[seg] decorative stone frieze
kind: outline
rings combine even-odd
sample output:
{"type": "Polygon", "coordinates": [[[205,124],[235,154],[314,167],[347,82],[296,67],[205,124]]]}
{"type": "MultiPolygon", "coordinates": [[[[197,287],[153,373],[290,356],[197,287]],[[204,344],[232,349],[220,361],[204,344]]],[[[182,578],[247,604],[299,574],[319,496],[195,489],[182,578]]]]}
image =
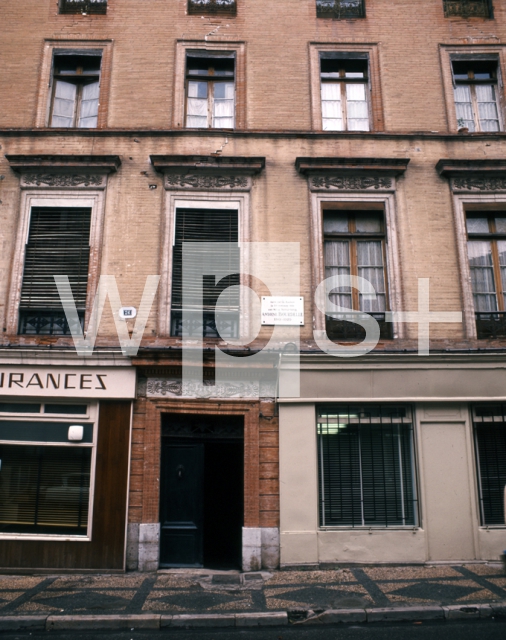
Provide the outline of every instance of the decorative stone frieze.
{"type": "Polygon", "coordinates": [[[19,174],[21,178],[20,183],[22,188],[49,188],[60,189],[64,188],[75,189],[90,188],[97,189],[105,189],[107,182],[107,175],[117,170],[121,164],[120,156],[92,156],[70,155],[53,156],[5,155],[13,171],[19,174]]]}
{"type": "Polygon", "coordinates": [[[395,188],[395,181],[391,178],[386,178],[362,176],[356,176],[330,175],[328,176],[319,176],[310,178],[310,184],[313,189],[341,190],[360,191],[371,189],[378,190],[391,190],[395,188]]]}
{"type": "Polygon", "coordinates": [[[176,378],[148,378],[146,386],[146,397],[151,398],[156,397],[179,398],[183,397],[190,398],[247,398],[274,397],[276,393],[276,379],[239,380],[215,382],[204,379],[203,383],[196,380],[183,381],[176,378]]]}
{"type": "Polygon", "coordinates": [[[456,160],[442,159],[436,164],[436,169],[440,175],[449,179],[449,183],[451,188],[454,193],[493,193],[506,191],[506,160],[498,159],[471,160],[461,159],[456,160]]]}
{"type": "Polygon", "coordinates": [[[251,178],[247,176],[202,174],[192,173],[168,173],[165,177],[165,189],[182,189],[212,191],[213,190],[251,190],[251,178]]]}
{"type": "Polygon", "coordinates": [[[164,185],[166,190],[211,191],[249,191],[252,187],[252,176],[260,173],[265,165],[265,158],[261,157],[179,156],[153,156],[150,157],[152,164],[156,170],[164,174],[164,185]]]}
{"type": "Polygon", "coordinates": [[[38,186],[61,187],[101,187],[105,186],[105,175],[83,174],[62,174],[40,173],[22,175],[21,182],[22,186],[38,186]]]}
{"type": "Polygon", "coordinates": [[[297,158],[295,164],[297,171],[308,178],[309,187],[311,191],[340,192],[346,191],[355,192],[373,191],[392,192],[396,189],[396,177],[404,173],[410,159],[359,158],[320,157],[322,158],[297,158]]]}

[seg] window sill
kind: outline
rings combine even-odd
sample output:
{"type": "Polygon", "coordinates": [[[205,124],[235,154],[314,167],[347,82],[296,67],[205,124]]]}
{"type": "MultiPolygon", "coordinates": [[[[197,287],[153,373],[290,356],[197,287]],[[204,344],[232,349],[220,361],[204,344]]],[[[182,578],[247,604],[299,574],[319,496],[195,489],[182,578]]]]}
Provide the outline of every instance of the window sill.
{"type": "Polygon", "coordinates": [[[351,531],[358,531],[370,533],[382,531],[404,531],[414,533],[423,531],[423,529],[415,525],[407,525],[403,526],[399,525],[391,526],[358,526],[354,527],[349,525],[345,526],[339,526],[329,526],[319,527],[318,531],[322,532],[351,531]]]}
{"type": "Polygon", "coordinates": [[[33,541],[49,541],[72,542],[91,542],[91,536],[87,535],[83,536],[50,535],[46,534],[14,534],[0,533],[0,541],[5,540],[15,540],[22,541],[20,540],[33,541]]]}

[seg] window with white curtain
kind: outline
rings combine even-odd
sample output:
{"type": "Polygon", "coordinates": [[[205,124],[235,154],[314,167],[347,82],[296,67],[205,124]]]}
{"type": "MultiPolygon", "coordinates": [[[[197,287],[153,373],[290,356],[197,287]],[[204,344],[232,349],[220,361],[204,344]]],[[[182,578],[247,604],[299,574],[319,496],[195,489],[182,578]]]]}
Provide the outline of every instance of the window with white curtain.
{"type": "Polygon", "coordinates": [[[504,311],[506,307],[506,212],[495,212],[487,213],[471,212],[467,214],[468,252],[475,312],[483,312],[504,311]]]}
{"type": "Polygon", "coordinates": [[[502,130],[498,99],[497,60],[453,60],[452,65],[454,88],[454,95],[458,129],[466,128],[471,132],[490,132],[502,130]]]}
{"type": "Polygon", "coordinates": [[[369,105],[368,62],[366,53],[359,58],[343,57],[337,57],[333,54],[321,53],[320,62],[322,121],[322,130],[327,131],[370,131],[369,105]]]}
{"type": "Polygon", "coordinates": [[[191,128],[234,128],[235,118],[235,54],[218,54],[214,55],[206,51],[200,52],[187,52],[186,71],[186,127],[191,128]]]}
{"type": "Polygon", "coordinates": [[[98,121],[101,57],[101,52],[84,53],[80,52],[54,52],[51,103],[50,126],[60,128],[96,128],[98,121]]]}
{"type": "Polygon", "coordinates": [[[383,211],[358,211],[324,210],[323,215],[325,279],[335,276],[359,276],[370,282],[374,288],[376,295],[375,299],[364,298],[356,288],[328,286],[327,297],[329,302],[349,310],[349,314],[336,313],[329,309],[326,313],[326,327],[329,338],[359,338],[355,332],[362,328],[353,322],[353,318],[356,313],[370,313],[380,324],[380,335],[384,338],[391,338],[391,323],[385,322],[385,313],[388,309],[387,283],[385,269],[385,237],[383,211]]]}

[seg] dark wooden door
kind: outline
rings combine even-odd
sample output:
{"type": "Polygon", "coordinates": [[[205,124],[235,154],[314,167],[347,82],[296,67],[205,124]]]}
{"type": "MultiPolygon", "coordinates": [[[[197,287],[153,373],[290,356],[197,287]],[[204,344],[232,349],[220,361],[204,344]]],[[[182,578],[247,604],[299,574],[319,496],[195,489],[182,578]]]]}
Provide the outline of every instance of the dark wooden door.
{"type": "Polygon", "coordinates": [[[160,566],[203,566],[203,490],[204,468],[204,443],[175,443],[163,442],[162,448],[161,502],[160,507],[161,533],[160,566]]]}

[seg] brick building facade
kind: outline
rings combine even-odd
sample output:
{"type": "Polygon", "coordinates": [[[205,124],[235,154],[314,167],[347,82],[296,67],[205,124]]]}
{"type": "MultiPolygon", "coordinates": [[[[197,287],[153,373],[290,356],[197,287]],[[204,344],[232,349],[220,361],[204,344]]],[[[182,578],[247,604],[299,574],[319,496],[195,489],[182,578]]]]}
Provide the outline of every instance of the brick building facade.
{"type": "Polygon", "coordinates": [[[399,2],[383,0],[89,0],[26,0],[22,6],[0,0],[3,18],[0,84],[0,317],[0,444],[1,456],[0,558],[4,568],[155,569],[159,566],[241,566],[246,570],[283,565],[321,565],[342,562],[415,562],[494,559],[504,547],[504,512],[499,494],[506,481],[505,344],[506,140],[506,10],[498,0],[399,2]],[[273,327],[262,327],[246,347],[232,341],[253,316],[234,326],[245,299],[228,297],[220,338],[217,333],[212,290],[196,335],[189,336],[188,351],[200,352],[198,332],[203,331],[203,379],[190,391],[183,385],[183,311],[178,252],[187,237],[199,242],[229,241],[241,251],[226,256],[248,274],[248,243],[295,243],[301,255],[273,251],[263,264],[264,280],[244,279],[260,296],[302,296],[305,319],[296,338],[281,339],[258,365],[245,362],[268,344],[273,327]],[[106,303],[92,357],[77,354],[52,276],[69,274],[78,325],[90,334],[93,303],[100,276],[115,276],[122,304],[139,310],[147,277],[158,275],[160,280],[137,355],[120,352],[115,320],[133,332],[135,320],[117,320],[106,303]],[[343,289],[330,293],[321,311],[314,294],[324,278],[338,275],[363,277],[375,284],[376,298],[343,289]],[[430,323],[430,354],[418,355],[420,323],[394,314],[417,311],[426,294],[431,312],[463,314],[430,323]],[[339,357],[335,350],[362,342],[364,313],[378,321],[377,347],[357,358],[339,357]],[[215,346],[238,360],[220,378],[215,367],[215,346]],[[300,396],[286,392],[300,363],[300,396]],[[300,273],[293,284],[284,271],[291,259],[300,273]],[[300,340],[300,356],[288,344],[300,340]]]}

